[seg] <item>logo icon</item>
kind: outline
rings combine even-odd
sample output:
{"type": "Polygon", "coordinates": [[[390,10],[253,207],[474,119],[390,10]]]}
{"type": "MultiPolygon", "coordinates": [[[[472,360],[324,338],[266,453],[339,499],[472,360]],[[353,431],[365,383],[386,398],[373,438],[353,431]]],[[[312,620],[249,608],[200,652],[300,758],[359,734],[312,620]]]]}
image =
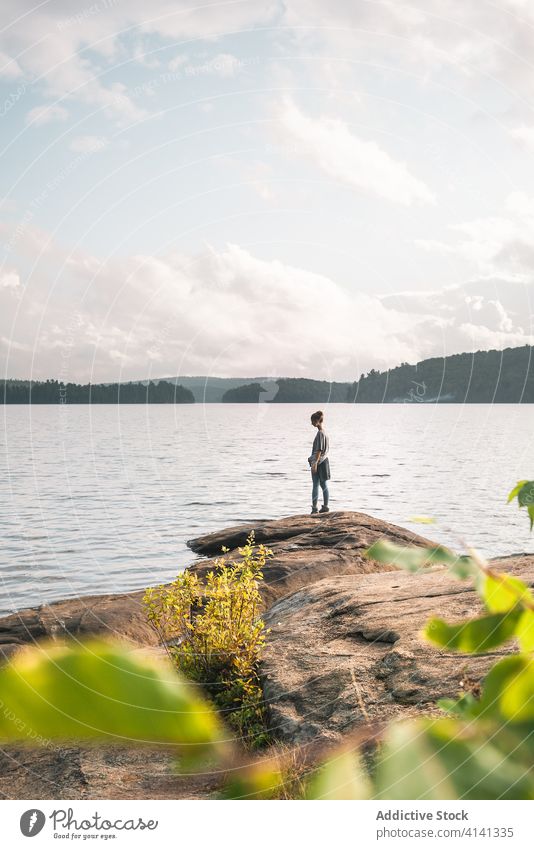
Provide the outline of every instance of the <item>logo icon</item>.
{"type": "Polygon", "coordinates": [[[20,829],[23,835],[27,837],[32,837],[40,833],[44,826],[46,821],[45,813],[38,809],[30,809],[23,813],[20,819],[20,829]]]}

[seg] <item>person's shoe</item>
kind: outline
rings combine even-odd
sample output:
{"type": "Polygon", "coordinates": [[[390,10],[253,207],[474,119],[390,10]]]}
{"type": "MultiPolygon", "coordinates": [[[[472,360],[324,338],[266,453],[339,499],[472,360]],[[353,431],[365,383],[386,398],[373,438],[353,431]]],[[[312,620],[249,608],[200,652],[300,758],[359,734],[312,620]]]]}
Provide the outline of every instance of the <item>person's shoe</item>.
{"type": "Polygon", "coordinates": [[[316,506],[312,506],[311,515],[317,514],[319,512],[317,507],[316,506]]]}
{"type": "Polygon", "coordinates": [[[324,505],[323,505],[320,510],[319,512],[322,513],[326,513],[330,512],[329,507],[324,505]]]}

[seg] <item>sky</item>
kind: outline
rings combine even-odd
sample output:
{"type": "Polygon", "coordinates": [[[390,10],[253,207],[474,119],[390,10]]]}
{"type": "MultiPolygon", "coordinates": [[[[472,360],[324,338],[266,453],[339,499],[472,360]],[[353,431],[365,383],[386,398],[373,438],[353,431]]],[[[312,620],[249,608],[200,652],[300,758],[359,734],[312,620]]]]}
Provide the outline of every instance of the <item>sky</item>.
{"type": "Polygon", "coordinates": [[[230,0],[221,3],[192,0],[43,0],[1,0],[0,25],[0,354],[3,375],[12,378],[112,381],[177,375],[294,376],[351,381],[367,371],[465,351],[534,344],[534,0],[230,0]]]}

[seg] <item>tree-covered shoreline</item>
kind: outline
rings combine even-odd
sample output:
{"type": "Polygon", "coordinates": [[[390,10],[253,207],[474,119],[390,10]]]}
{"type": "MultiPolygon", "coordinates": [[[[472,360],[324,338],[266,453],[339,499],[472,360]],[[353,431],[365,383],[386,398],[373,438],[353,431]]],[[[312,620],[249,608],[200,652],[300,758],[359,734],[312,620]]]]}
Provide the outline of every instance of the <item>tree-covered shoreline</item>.
{"type": "Polygon", "coordinates": [[[347,400],[354,403],[460,403],[467,404],[486,403],[534,403],[534,346],[458,354],[446,357],[428,359],[414,365],[404,364],[388,371],[380,372],[373,370],[351,385],[347,400]]]}
{"type": "Polygon", "coordinates": [[[415,364],[404,363],[397,367],[386,371],[372,370],[355,382],[333,382],[296,378],[283,378],[270,382],[279,388],[262,399],[262,385],[256,382],[229,390],[223,395],[222,402],[245,403],[357,403],[441,403],[483,404],[500,403],[534,403],[534,346],[475,352],[428,359],[415,364]]]}
{"type": "Polygon", "coordinates": [[[38,381],[6,380],[3,385],[2,400],[4,404],[139,404],[147,403],[154,404],[173,404],[194,403],[194,397],[190,390],[166,381],[142,383],[85,384],[65,383],[56,380],[38,381]]]}

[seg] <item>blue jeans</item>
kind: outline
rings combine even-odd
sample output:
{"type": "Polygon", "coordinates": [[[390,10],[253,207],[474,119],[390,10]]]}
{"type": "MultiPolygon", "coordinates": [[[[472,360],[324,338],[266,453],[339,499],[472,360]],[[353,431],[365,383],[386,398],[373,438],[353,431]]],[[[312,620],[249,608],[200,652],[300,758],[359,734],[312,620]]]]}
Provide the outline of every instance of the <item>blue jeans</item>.
{"type": "Polygon", "coordinates": [[[319,486],[321,487],[323,494],[323,502],[325,507],[328,506],[329,497],[328,482],[325,480],[320,480],[319,473],[312,473],[312,506],[315,507],[317,506],[319,491],[319,486]]]}

